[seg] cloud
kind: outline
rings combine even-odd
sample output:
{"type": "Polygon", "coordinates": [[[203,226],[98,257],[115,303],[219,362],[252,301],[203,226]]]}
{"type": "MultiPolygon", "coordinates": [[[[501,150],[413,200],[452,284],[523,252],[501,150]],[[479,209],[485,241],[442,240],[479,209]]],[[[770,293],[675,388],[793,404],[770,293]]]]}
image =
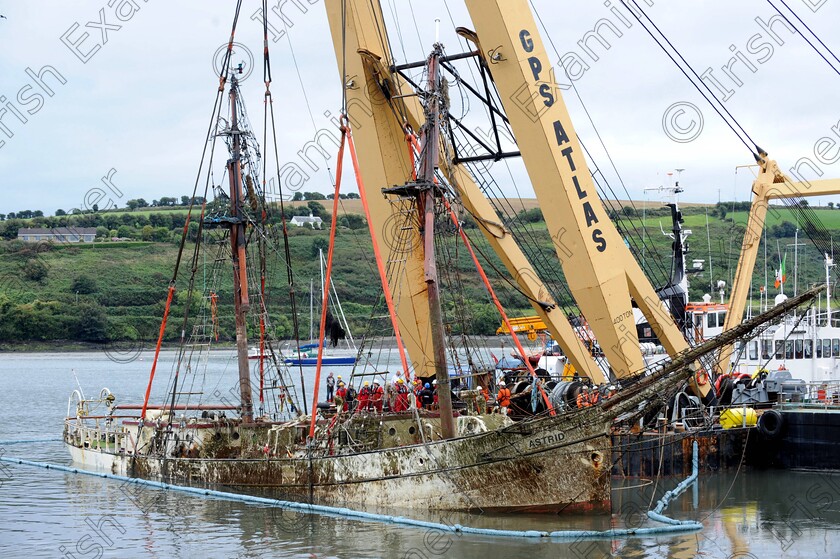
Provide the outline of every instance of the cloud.
{"type": "MultiPolygon", "coordinates": [[[[191,192],[217,85],[212,62],[213,52],[228,39],[232,7],[223,2],[137,0],[138,9],[128,21],[118,21],[106,0],[84,0],[71,3],[33,0],[5,5],[0,35],[7,47],[0,56],[0,94],[13,100],[31,81],[24,70],[54,66],[66,80],[24,124],[8,111],[0,120],[14,135],[10,139],[0,131],[0,176],[4,196],[0,212],[78,207],[85,192],[110,168],[118,168],[126,197],[151,199],[191,192]],[[98,41],[101,49],[85,64],[59,39],[77,22],[75,38],[88,31],[88,48],[98,41]],[[100,30],[85,24],[99,22],[102,8],[109,24],[122,27],[108,32],[105,44],[100,30]]],[[[734,166],[752,162],[745,150],[633,19],[631,28],[620,26],[621,38],[608,37],[612,48],[586,43],[599,57],[576,85],[633,197],[641,198],[643,188],[661,184],[668,169],[684,168],[685,201],[714,201],[709,193],[732,188],[734,166]],[[662,113],[678,101],[692,102],[704,112],[706,126],[697,141],[677,146],[662,131],[662,113]]],[[[797,36],[790,36],[755,73],[741,70],[744,83],[726,105],[785,169],[812,150],[814,143],[840,121],[837,78],[797,36]]],[[[286,5],[284,12],[292,23],[287,36],[271,44],[280,159],[288,161],[316,130],[330,124],[323,111],[337,112],[342,94],[323,1],[316,1],[303,13],[286,5]],[[304,93],[291,55],[289,40],[293,45],[304,93]]],[[[754,19],[773,15],[766,3],[755,0],[737,3],[709,0],[690,12],[660,0],[648,12],[699,71],[728,64],[731,44],[744,53],[748,39],[760,31],[754,19]]],[[[434,41],[436,16],[442,18],[441,39],[451,54],[463,50],[442,0],[413,2],[413,13],[402,3],[383,2],[394,52],[400,61],[424,59],[434,41]]],[[[561,55],[570,51],[587,56],[578,41],[602,19],[620,24],[613,5],[575,0],[561,3],[534,0],[561,55]]],[[[574,91],[563,92],[579,134],[606,172],[610,167],[574,91]]],[[[826,2],[817,14],[793,1],[799,15],[830,45],[830,24],[840,19],[840,7],[826,2]]],[[[244,86],[251,118],[261,139],[263,87],[260,62],[244,86]]],[[[260,54],[262,27],[250,17],[258,6],[245,1],[236,39],[260,54]]],[[[448,2],[455,24],[472,27],[466,8],[458,2],[448,2]]],[[[326,192],[330,189],[327,170],[315,174],[306,188],[326,192]]],[[[521,194],[531,194],[522,165],[512,165],[521,194]]],[[[737,182],[731,196],[747,200],[750,182],[737,182]]],[[[469,118],[478,125],[481,112],[474,101],[469,118]]],[[[838,176],[840,167],[826,166],[827,176],[838,176]]],[[[283,23],[275,13],[270,20],[280,28],[283,23]]],[[[505,190],[513,195],[509,179],[503,181],[505,190]]]]}

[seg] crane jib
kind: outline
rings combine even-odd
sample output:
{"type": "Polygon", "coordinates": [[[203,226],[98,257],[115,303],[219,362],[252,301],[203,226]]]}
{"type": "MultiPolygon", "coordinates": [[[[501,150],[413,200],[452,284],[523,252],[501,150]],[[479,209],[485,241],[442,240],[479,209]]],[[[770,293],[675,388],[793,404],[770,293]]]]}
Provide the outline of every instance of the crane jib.
{"type": "MultiPolygon", "coordinates": [[[[600,252],[604,252],[608,246],[602,230],[597,227],[593,228],[599,221],[588,197],[587,191],[582,188],[577,175],[572,174],[572,179],[577,197],[582,203],[582,208],[586,223],[586,227],[591,230],[591,237],[596,249],[600,252]]],[[[535,81],[538,85],[538,91],[546,107],[552,107],[556,100],[552,92],[551,86],[540,78],[543,68],[543,64],[538,56],[529,56],[528,62],[535,81]]],[[[565,158],[571,172],[576,174],[577,168],[574,159],[574,150],[570,143],[570,139],[560,120],[554,120],[553,125],[557,144],[561,149],[561,153],[565,158]]],[[[535,46],[529,30],[522,29],[519,34],[521,45],[526,53],[533,53],[535,46]]]]}

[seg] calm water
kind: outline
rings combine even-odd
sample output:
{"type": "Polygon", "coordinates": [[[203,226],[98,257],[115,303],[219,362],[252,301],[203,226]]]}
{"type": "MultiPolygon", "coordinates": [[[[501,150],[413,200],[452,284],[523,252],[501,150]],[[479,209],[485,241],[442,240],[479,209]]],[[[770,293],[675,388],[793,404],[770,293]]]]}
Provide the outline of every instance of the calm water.
{"type": "MultiPolygon", "coordinates": [[[[750,472],[739,475],[707,476],[673,503],[668,513],[678,518],[699,520],[706,526],[702,534],[596,542],[544,542],[443,535],[419,529],[295,514],[247,504],[152,490],[126,492],[119,482],[6,464],[0,465],[0,557],[122,557],[238,557],[363,557],[554,558],[558,557],[711,558],[840,557],[840,475],[750,472]]],[[[144,359],[121,364],[112,362],[104,353],[4,355],[0,359],[0,440],[59,437],[69,395],[76,385],[73,368],[88,397],[107,385],[122,403],[141,399],[148,377],[151,354],[143,354],[144,359]]],[[[515,529],[559,529],[640,526],[649,503],[680,481],[666,478],[658,481],[636,480],[614,483],[613,515],[585,516],[507,516],[425,515],[426,520],[515,529]]],[[[59,442],[0,447],[2,454],[68,465],[68,455],[59,442]]],[[[222,353],[220,363],[207,371],[207,386],[225,387],[236,369],[232,354],[222,353]]],[[[157,395],[164,392],[172,360],[169,353],[158,368],[157,395]]]]}

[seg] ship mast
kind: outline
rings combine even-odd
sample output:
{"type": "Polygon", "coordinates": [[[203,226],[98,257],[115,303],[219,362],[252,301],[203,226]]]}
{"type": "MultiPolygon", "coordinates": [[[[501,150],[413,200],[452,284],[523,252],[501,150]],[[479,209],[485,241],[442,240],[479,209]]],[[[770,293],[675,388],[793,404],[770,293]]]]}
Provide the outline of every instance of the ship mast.
{"type": "Polygon", "coordinates": [[[421,131],[421,148],[419,172],[415,181],[396,187],[383,189],[383,193],[415,198],[424,248],[424,280],[426,285],[435,375],[437,385],[440,414],[441,435],[443,439],[454,438],[455,428],[452,412],[451,391],[446,355],[446,349],[435,253],[435,220],[436,198],[441,194],[434,174],[439,166],[439,157],[441,110],[440,59],[443,54],[443,46],[436,42],[426,64],[428,76],[425,109],[425,122],[421,131]]]}
{"type": "Polygon", "coordinates": [[[435,212],[435,203],[438,190],[435,184],[435,172],[438,166],[440,135],[440,58],[442,54],[442,45],[436,42],[428,61],[428,100],[425,111],[426,122],[422,132],[422,147],[418,183],[423,186],[418,191],[418,209],[423,211],[424,267],[424,278],[427,285],[427,293],[429,308],[440,414],[441,434],[444,439],[454,438],[455,433],[451,399],[451,392],[446,353],[435,252],[434,228],[435,212]]]}
{"type": "MultiPolygon", "coordinates": [[[[253,407],[248,356],[248,348],[246,316],[250,306],[249,302],[245,247],[246,243],[245,229],[246,225],[242,209],[242,193],[241,132],[239,128],[237,106],[239,91],[238,80],[234,72],[231,79],[230,95],[231,118],[229,135],[232,139],[230,155],[227,165],[230,189],[230,217],[229,221],[232,256],[236,337],[241,405],[241,416],[244,422],[249,423],[253,421],[253,407]]],[[[241,66],[234,71],[242,73],[241,66]]]]}

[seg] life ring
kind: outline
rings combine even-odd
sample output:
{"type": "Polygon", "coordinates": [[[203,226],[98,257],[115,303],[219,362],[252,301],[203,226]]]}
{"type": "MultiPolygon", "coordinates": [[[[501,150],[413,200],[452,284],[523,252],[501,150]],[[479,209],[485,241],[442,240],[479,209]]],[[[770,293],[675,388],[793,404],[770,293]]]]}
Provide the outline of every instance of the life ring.
{"type": "Polygon", "coordinates": [[[720,394],[721,388],[722,383],[724,379],[728,379],[730,378],[730,374],[726,373],[726,374],[719,375],[714,384],[716,394],[720,394]]]}
{"type": "Polygon", "coordinates": [[[758,420],[757,425],[760,434],[770,440],[776,439],[781,434],[785,421],[784,416],[776,410],[771,409],[762,413],[758,420]]]}
{"type": "Polygon", "coordinates": [[[695,381],[698,386],[705,386],[709,381],[709,377],[707,372],[703,369],[698,369],[695,374],[695,381]]]}

